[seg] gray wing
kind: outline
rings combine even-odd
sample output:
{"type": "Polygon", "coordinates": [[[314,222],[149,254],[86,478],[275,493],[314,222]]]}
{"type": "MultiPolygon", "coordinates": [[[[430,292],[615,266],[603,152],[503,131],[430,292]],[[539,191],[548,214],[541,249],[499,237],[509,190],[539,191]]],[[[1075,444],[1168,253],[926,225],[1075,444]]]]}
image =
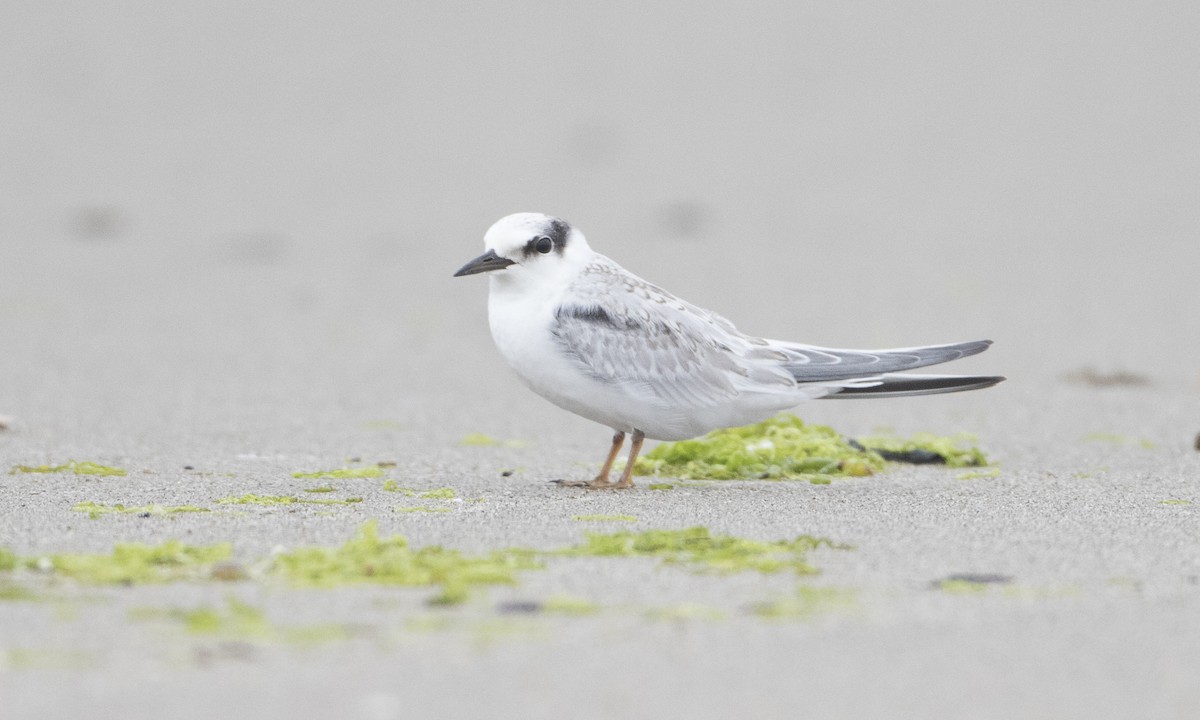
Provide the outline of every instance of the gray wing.
{"type": "Polygon", "coordinates": [[[826,348],[778,341],[767,341],[770,347],[778,351],[780,362],[800,383],[852,379],[902,371],[943,363],[983,352],[992,344],[990,339],[944,345],[880,350],[847,350],[826,348]]]}
{"type": "Polygon", "coordinates": [[[748,389],[766,390],[765,384],[779,390],[796,387],[793,378],[776,362],[757,360],[747,353],[747,342],[725,318],[690,304],[612,264],[596,263],[588,268],[570,290],[565,301],[556,309],[552,331],[561,348],[599,382],[632,387],[676,407],[702,407],[715,405],[748,389]]]}

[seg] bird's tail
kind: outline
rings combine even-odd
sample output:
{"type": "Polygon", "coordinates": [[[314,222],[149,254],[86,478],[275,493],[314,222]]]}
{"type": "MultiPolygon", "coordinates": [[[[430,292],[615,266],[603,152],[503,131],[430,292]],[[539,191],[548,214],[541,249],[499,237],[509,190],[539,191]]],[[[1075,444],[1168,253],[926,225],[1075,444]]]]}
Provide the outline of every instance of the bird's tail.
{"type": "Polygon", "coordinates": [[[921,375],[917,374],[884,374],[866,382],[845,386],[823,397],[827,399],[841,399],[915,396],[947,393],[981,389],[993,386],[1005,380],[1002,376],[921,375]]]}

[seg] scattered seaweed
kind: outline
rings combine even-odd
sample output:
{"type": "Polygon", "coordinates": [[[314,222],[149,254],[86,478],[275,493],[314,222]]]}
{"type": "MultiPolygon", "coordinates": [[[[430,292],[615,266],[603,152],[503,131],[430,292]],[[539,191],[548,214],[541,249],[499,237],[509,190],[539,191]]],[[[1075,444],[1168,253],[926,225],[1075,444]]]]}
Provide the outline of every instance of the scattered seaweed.
{"type": "Polygon", "coordinates": [[[413,506],[397,506],[393,508],[394,512],[409,513],[447,513],[451,512],[451,508],[447,507],[413,506]]]}
{"type": "Polygon", "coordinates": [[[929,588],[953,594],[979,594],[985,592],[990,586],[1008,585],[1013,582],[1013,577],[1008,575],[992,573],[957,573],[931,582],[929,588]]]}
{"type": "Polygon", "coordinates": [[[496,446],[501,446],[507,448],[520,448],[526,445],[526,441],[516,440],[512,440],[502,441],[488,435],[481,433],[469,433],[460,440],[459,444],[463,446],[483,447],[496,446]]]}
{"type": "Polygon", "coordinates": [[[310,472],[293,472],[292,477],[300,479],[347,479],[378,478],[383,476],[383,470],[377,466],[363,466],[361,467],[346,467],[334,470],[321,470],[310,472]]]}
{"type": "Polygon", "coordinates": [[[310,493],[331,493],[336,491],[336,488],[331,485],[325,485],[308,488],[304,488],[303,492],[310,493]]]}
{"type": "Polygon", "coordinates": [[[1084,436],[1082,440],[1086,442],[1098,442],[1124,446],[1136,445],[1144,449],[1152,449],[1156,447],[1155,442],[1147,438],[1122,435],[1114,433],[1098,432],[1094,432],[1084,436]]]}
{"type": "Polygon", "coordinates": [[[412,497],[416,495],[416,491],[412,488],[402,487],[393,479],[387,479],[382,486],[382,490],[389,492],[396,492],[408,497],[412,497]]]}
{"type": "Polygon", "coordinates": [[[826,587],[798,586],[792,596],[781,600],[757,604],[750,608],[751,612],[758,617],[773,619],[806,619],[836,611],[843,611],[855,607],[857,603],[857,591],[850,589],[826,587]]]}
{"type": "Polygon", "coordinates": [[[654,491],[667,491],[675,489],[676,485],[671,483],[651,483],[648,485],[648,489],[654,491]]]}
{"type": "Polygon", "coordinates": [[[600,606],[588,600],[574,596],[561,594],[549,597],[541,604],[541,608],[544,612],[575,616],[591,615],[600,611],[600,606]]]}
{"type": "Polygon", "coordinates": [[[877,454],[854,446],[829,426],[806,424],[795,415],[783,414],[774,418],[749,426],[716,430],[700,438],[661,444],[637,460],[634,474],[694,479],[732,480],[737,479],[793,479],[825,481],[837,476],[867,476],[882,469],[885,461],[877,454]]]}
{"type": "Polygon", "coordinates": [[[125,470],[120,468],[108,466],[88,461],[79,462],[71,460],[64,464],[55,466],[45,465],[30,466],[26,465],[17,465],[10,470],[10,474],[23,473],[51,474],[66,473],[72,473],[76,475],[101,476],[125,476],[129,473],[125,470]]]}
{"type": "Polygon", "coordinates": [[[921,432],[908,439],[885,435],[879,435],[860,438],[858,442],[862,447],[877,453],[886,460],[916,464],[943,464],[949,467],[983,467],[989,464],[987,458],[979,448],[973,445],[975,438],[968,433],[961,433],[951,436],[939,436],[932,433],[921,432]]]}
{"type": "Polygon", "coordinates": [[[470,556],[436,546],[413,549],[403,536],[379,537],[375,521],[369,521],[361,527],[356,536],[338,548],[306,547],[274,556],[274,569],[296,585],[327,587],[364,583],[409,586],[438,586],[442,591],[429,601],[434,604],[456,604],[467,600],[471,588],[482,585],[514,583],[516,571],[540,568],[533,551],[522,549],[499,550],[483,556],[470,556]]]}
{"type": "Polygon", "coordinates": [[[178,624],[189,633],[193,635],[243,641],[272,642],[286,642],[306,644],[347,639],[350,635],[346,626],[332,623],[312,625],[280,625],[270,622],[263,611],[231,595],[226,598],[225,608],[205,606],[192,610],[177,609],[135,608],[129,612],[129,619],[139,621],[167,620],[178,624]]]}
{"type": "Polygon", "coordinates": [[[184,513],[198,513],[211,512],[208,508],[191,505],[175,506],[166,506],[154,504],[141,506],[126,506],[122,504],[107,505],[88,501],[77,503],[70,508],[74,511],[88,514],[89,518],[96,519],[103,515],[112,514],[133,514],[146,517],[169,515],[184,513]]]}
{"type": "Polygon", "coordinates": [[[244,504],[267,505],[309,504],[328,505],[344,505],[361,503],[364,499],[360,497],[353,497],[344,499],[320,498],[303,498],[295,496],[266,496],[254,494],[245,494],[241,496],[229,496],[216,500],[220,504],[244,504]]]}
{"type": "Polygon", "coordinates": [[[763,573],[773,573],[789,570],[799,575],[815,574],[817,570],[806,560],[808,552],[820,547],[846,549],[825,538],[803,535],[789,541],[758,541],[723,535],[712,535],[707,528],[699,526],[680,530],[652,530],[636,533],[626,531],[610,534],[587,533],[585,544],[562,550],[558,554],[572,556],[634,556],[657,557],[667,564],[689,565],[701,570],[729,573],[751,570],[763,573]]]}
{"type": "Polygon", "coordinates": [[[651,620],[680,622],[689,621],[716,621],[725,619],[725,613],[717,608],[695,603],[682,603],[677,605],[649,610],[644,615],[651,620]]]}
{"type": "Polygon", "coordinates": [[[630,515],[611,515],[596,514],[592,515],[574,515],[571,520],[583,522],[637,522],[637,517],[630,515]]]}
{"type": "Polygon", "coordinates": [[[990,468],[992,469],[977,471],[968,471],[957,474],[955,479],[963,480],[986,479],[1000,477],[1001,471],[997,468],[990,468]]]}
{"type": "Polygon", "coordinates": [[[232,545],[225,543],[208,546],[195,546],[187,545],[178,540],[168,540],[158,545],[148,545],[140,543],[117,543],[110,554],[57,554],[21,560],[24,567],[89,584],[135,584],[208,579],[214,564],[230,559],[232,545]]]}
{"type": "Polygon", "coordinates": [[[442,487],[423,492],[418,495],[422,499],[439,499],[452,500],[456,498],[456,493],[452,488],[446,487],[442,487]]]}

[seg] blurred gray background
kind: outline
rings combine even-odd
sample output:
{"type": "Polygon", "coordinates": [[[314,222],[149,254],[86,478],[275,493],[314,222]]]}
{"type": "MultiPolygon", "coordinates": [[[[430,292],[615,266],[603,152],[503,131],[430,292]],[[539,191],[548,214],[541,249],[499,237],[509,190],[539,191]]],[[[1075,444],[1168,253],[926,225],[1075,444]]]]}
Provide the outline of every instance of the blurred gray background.
{"type": "MultiPolygon", "coordinates": [[[[1200,4],[1195,2],[797,3],[295,3],[0,2],[0,414],[12,420],[0,437],[0,545],[21,553],[106,550],[120,540],[234,541],[243,554],[287,544],[338,543],[369,517],[420,545],[561,547],[581,536],[575,513],[636,513],[640,529],[704,523],[717,531],[771,539],[809,531],[856,544],[858,551],[821,560],[823,582],[862,589],[864,618],[770,626],[737,614],[735,587],[761,594],[758,580],[687,579],[640,565],[566,566],[493,597],[525,600],[581,586],[612,607],[700,598],[732,604],[730,624],[662,624],[619,613],[557,629],[548,646],[518,640],[487,653],[437,634],[376,653],[341,644],[303,655],[178,666],[122,613],[162,595],[118,588],[64,620],[44,603],[9,603],[0,634],[11,647],[91,648],[100,667],[0,673],[11,707],[127,716],[401,717],[398,700],[481,718],[507,701],[520,717],[655,715],[795,717],[797,706],[848,717],[1195,717],[1198,424],[1200,370],[1200,4]],[[874,430],[975,432],[1003,474],[973,481],[918,467],[831,485],[739,483],[671,492],[574,493],[544,481],[590,473],[607,447],[608,432],[524,391],[494,350],[486,325],[486,281],[451,278],[499,216],[532,209],[569,218],[601,253],[755,334],[835,346],[887,347],[991,337],[996,347],[953,367],[1011,378],[989,392],[870,403],[813,403],[798,412],[852,435],[874,430]],[[222,494],[299,492],[292,471],[337,467],[353,457],[397,462],[391,476],[423,488],[450,485],[489,502],[432,518],[390,512],[396,501],[370,480],[345,487],[367,500],[337,513],[277,511],[91,521],[69,509],[75,501],[212,505],[222,494]],[[1072,602],[946,597],[930,581],[961,571],[1014,574],[1022,587],[1077,590],[1072,602]],[[127,467],[126,479],[7,475],[6,467],[77,459],[127,467]],[[476,431],[524,445],[468,449],[458,441],[476,431]],[[651,670],[643,677],[624,669],[634,656],[651,670]]],[[[423,601],[360,607],[360,594],[275,594],[289,612],[322,617],[332,609],[384,637],[423,601]]],[[[162,590],[175,604],[217,599],[226,589],[192,584],[162,590]]],[[[460,614],[489,623],[496,614],[486,602],[460,614]]]]}
{"type": "MultiPolygon", "coordinates": [[[[732,319],[747,332],[838,346],[880,347],[991,337],[998,345],[966,369],[1008,373],[1017,382],[1047,381],[1083,367],[1144,372],[1163,384],[1195,387],[1200,371],[1200,42],[1200,7],[1193,3],[843,3],[657,4],[295,3],[10,2],[0,4],[0,345],[0,412],[30,414],[23,389],[54,381],[96,389],[120,382],[133,362],[138,386],[154,387],[158,373],[202,408],[230,390],[221,414],[247,402],[242,386],[271,401],[302,390],[328,394],[328,407],[379,401],[379,414],[432,390],[418,375],[456,366],[460,381],[484,396],[502,366],[486,334],[484,282],[450,279],[451,272],[480,250],[483,231],[499,216],[526,209],[559,214],[582,228],[593,246],[645,277],[732,319]]],[[[530,396],[529,412],[557,413],[530,396]]]]}

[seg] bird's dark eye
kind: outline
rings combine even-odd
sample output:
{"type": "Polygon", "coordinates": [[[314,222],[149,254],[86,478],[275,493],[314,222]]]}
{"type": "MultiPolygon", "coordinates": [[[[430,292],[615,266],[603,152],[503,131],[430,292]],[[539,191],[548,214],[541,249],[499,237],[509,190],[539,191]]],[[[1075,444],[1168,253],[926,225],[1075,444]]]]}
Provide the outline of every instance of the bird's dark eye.
{"type": "Polygon", "coordinates": [[[536,239],[535,248],[539,253],[545,254],[550,252],[553,248],[553,243],[550,237],[545,236],[541,236],[536,239]]]}

